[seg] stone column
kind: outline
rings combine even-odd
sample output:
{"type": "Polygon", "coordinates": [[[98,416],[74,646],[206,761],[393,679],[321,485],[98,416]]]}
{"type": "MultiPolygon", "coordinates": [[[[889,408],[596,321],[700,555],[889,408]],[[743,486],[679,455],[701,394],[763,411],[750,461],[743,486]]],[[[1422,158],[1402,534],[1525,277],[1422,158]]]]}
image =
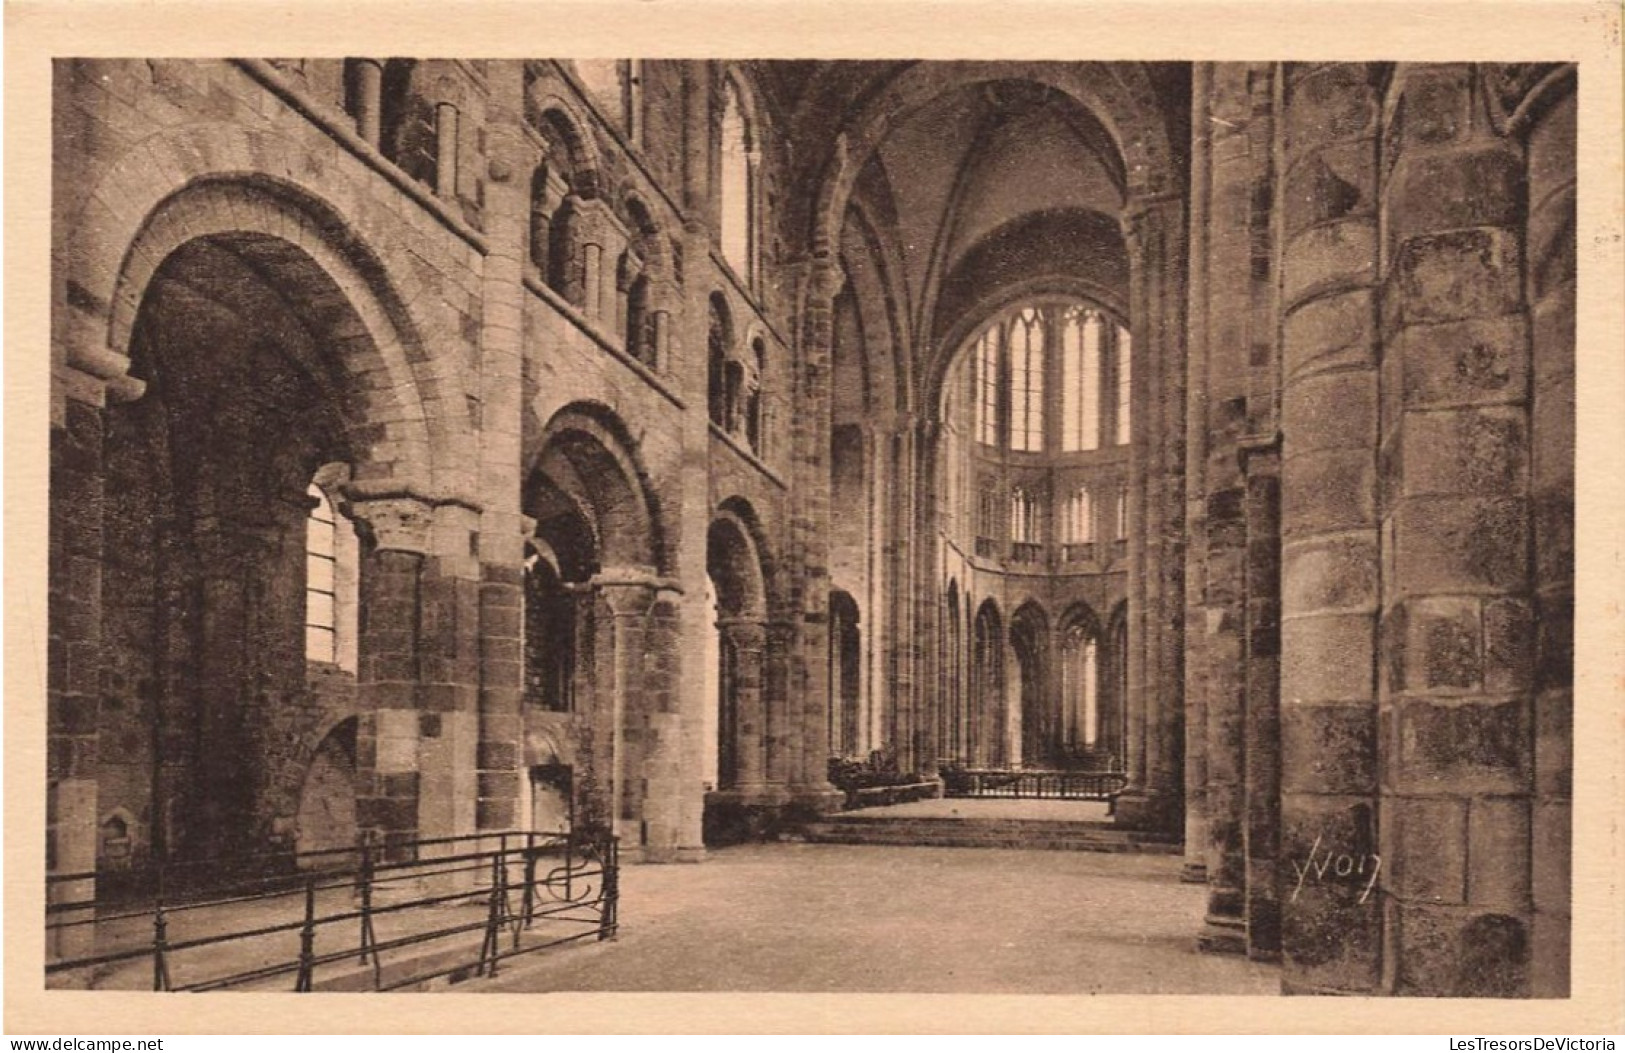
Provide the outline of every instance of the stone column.
{"type": "Polygon", "coordinates": [[[1575,433],[1576,269],[1575,265],[1576,103],[1571,68],[1548,86],[1561,96],[1527,129],[1527,298],[1531,311],[1532,383],[1530,484],[1534,516],[1536,631],[1534,661],[1535,689],[1535,764],[1532,975],[1530,993],[1536,997],[1566,997],[1569,993],[1572,838],[1575,433]]]}
{"type": "Polygon", "coordinates": [[[1136,203],[1126,225],[1130,259],[1131,317],[1135,359],[1132,427],[1135,443],[1131,461],[1131,500],[1130,577],[1130,782],[1117,802],[1117,820],[1127,826],[1174,831],[1182,828],[1183,725],[1184,469],[1185,362],[1181,281],[1185,268],[1183,200],[1158,198],[1136,203]]]}
{"type": "Polygon", "coordinates": [[[1273,176],[1272,79],[1267,68],[1242,62],[1215,65],[1211,77],[1212,173],[1208,283],[1206,288],[1207,336],[1203,534],[1205,692],[1209,905],[1202,947],[1241,953],[1247,947],[1246,860],[1249,688],[1252,657],[1248,643],[1248,579],[1253,543],[1245,466],[1255,412],[1249,406],[1252,373],[1270,366],[1277,325],[1274,308],[1270,210],[1273,176]]]}
{"type": "MultiPolygon", "coordinates": [[[[943,682],[947,663],[941,649],[945,613],[942,576],[937,572],[937,544],[924,542],[937,519],[935,488],[924,482],[941,474],[923,468],[935,464],[941,434],[939,422],[927,419],[914,423],[912,444],[895,444],[898,448],[886,468],[891,480],[906,481],[910,496],[905,508],[899,509],[890,529],[907,533],[907,559],[901,551],[886,579],[871,584],[874,605],[911,603],[912,624],[899,624],[877,643],[901,665],[911,655],[914,672],[913,690],[920,743],[913,766],[925,777],[936,777],[940,760],[946,756],[943,682]],[[903,580],[909,580],[907,589],[900,587],[903,580]],[[922,641],[936,641],[932,647],[922,641]]],[[[870,677],[870,706],[877,711],[884,707],[887,690],[886,677],[879,675],[870,677]]],[[[886,476],[877,476],[878,486],[886,476]]]]}
{"type": "Polygon", "coordinates": [[[643,826],[646,862],[670,862],[686,858],[681,802],[684,741],[684,723],[680,709],[680,594],[675,588],[658,588],[647,619],[643,657],[643,707],[644,743],[641,768],[643,826]]]}
{"type": "Polygon", "coordinates": [[[488,250],[483,261],[480,345],[480,428],[478,448],[478,499],[482,509],[478,527],[479,591],[478,800],[476,822],[481,830],[509,829],[518,823],[520,795],[524,792],[522,699],[524,690],[524,563],[535,522],[521,513],[524,308],[523,276],[527,254],[534,260],[540,236],[540,265],[546,266],[549,216],[558,203],[563,184],[544,186],[541,201],[532,200],[532,176],[541,160],[524,129],[522,64],[496,61],[489,66],[486,141],[488,160],[483,212],[488,250]]]}
{"type": "Polygon", "coordinates": [[[1185,595],[1185,711],[1186,719],[1184,864],[1180,880],[1190,883],[1207,882],[1208,814],[1207,708],[1210,670],[1206,651],[1207,611],[1204,597],[1207,569],[1206,503],[1207,405],[1209,344],[1208,301],[1210,202],[1212,191],[1212,138],[1217,128],[1211,114],[1214,73],[1213,63],[1195,63],[1192,74],[1191,197],[1189,232],[1188,329],[1186,441],[1187,500],[1186,511],[1188,554],[1185,595]]]}
{"type": "Polygon", "coordinates": [[[829,450],[832,404],[833,302],[845,279],[833,257],[818,256],[807,263],[800,327],[801,342],[799,360],[802,403],[793,425],[793,440],[796,513],[793,533],[797,578],[793,586],[800,625],[798,646],[792,659],[793,678],[791,700],[800,745],[791,770],[792,787],[800,804],[817,812],[833,807],[838,797],[826,778],[829,747],[826,708],[828,701],[830,502],[829,450]]]}
{"type": "MultiPolygon", "coordinates": [[[[97,758],[101,680],[104,417],[102,387],[81,374],[88,398],[68,397],[51,428],[47,632],[47,716],[46,865],[48,875],[86,875],[81,879],[51,882],[46,889],[48,903],[87,902],[95,897],[99,814],[98,809],[97,758]]],[[[84,925],[48,932],[46,958],[83,956],[94,952],[94,926],[84,925]]],[[[55,915],[55,920],[74,923],[89,916],[84,912],[55,915]]]]}
{"type": "Polygon", "coordinates": [[[356,128],[361,138],[376,149],[381,146],[382,88],[383,65],[380,60],[372,58],[358,58],[353,60],[356,128]]]}
{"type": "Polygon", "coordinates": [[[579,248],[582,274],[582,308],[585,315],[608,333],[613,331],[613,319],[616,294],[613,268],[606,278],[605,266],[613,267],[624,242],[624,235],[609,208],[601,199],[578,200],[576,211],[580,234],[579,248]]]}
{"type": "MultiPolygon", "coordinates": [[[[1281,285],[1282,425],[1281,858],[1295,868],[1342,856],[1369,862],[1376,850],[1376,615],[1380,580],[1377,511],[1377,423],[1376,196],[1378,96],[1368,67],[1348,64],[1305,64],[1285,66],[1282,142],[1281,285]]],[[[1348,877],[1298,882],[1294,880],[1283,888],[1283,987],[1290,993],[1373,993],[1379,984],[1380,898],[1363,880],[1348,877]]]]}
{"type": "Polygon", "coordinates": [[[774,619],[767,622],[764,664],[763,720],[766,749],[766,778],[772,784],[785,788],[792,782],[793,760],[799,748],[798,729],[793,725],[789,694],[792,659],[799,637],[796,624],[788,619],[774,619]]]}
{"type": "Polygon", "coordinates": [[[421,581],[430,541],[432,511],[426,502],[411,496],[352,501],[346,510],[364,536],[360,582],[359,701],[357,815],[359,827],[371,832],[390,858],[404,858],[399,845],[419,838],[420,770],[418,747],[421,732],[416,689],[420,677],[421,581]]]}
{"type": "Polygon", "coordinates": [[[630,783],[641,776],[647,736],[646,731],[644,664],[647,617],[655,596],[656,583],[645,574],[621,568],[606,568],[592,582],[609,616],[599,627],[594,722],[600,769],[599,777],[605,792],[611,827],[632,861],[641,860],[646,837],[642,828],[644,794],[630,783]]]}
{"type": "Polygon", "coordinates": [[[430,543],[420,582],[419,680],[416,693],[419,716],[418,770],[420,774],[419,837],[441,837],[467,834],[477,829],[477,806],[479,798],[480,682],[483,644],[480,637],[481,566],[471,549],[479,534],[480,510],[456,500],[441,500],[433,509],[430,543]]]}
{"type": "Polygon", "coordinates": [[[455,201],[458,191],[458,149],[460,116],[458,108],[453,103],[442,101],[435,105],[436,152],[435,161],[435,191],[438,197],[455,201]]]}
{"type": "Polygon", "coordinates": [[[1246,551],[1244,589],[1244,648],[1245,660],[1243,750],[1244,757],[1242,822],[1247,956],[1256,960],[1277,960],[1280,953],[1280,915],[1278,858],[1280,835],[1280,448],[1273,435],[1245,442],[1240,450],[1245,486],[1246,551]]]}
{"type": "Polygon", "coordinates": [[[733,746],[737,765],[737,780],[734,789],[747,796],[761,791],[767,782],[767,727],[763,687],[767,630],[763,620],[750,618],[730,618],[718,622],[725,649],[731,646],[735,661],[731,685],[736,717],[736,734],[733,746]]]}
{"type": "MultiPolygon", "coordinates": [[[[934,771],[935,755],[931,747],[932,729],[921,687],[930,680],[923,675],[926,649],[919,642],[931,631],[917,614],[918,598],[931,592],[916,587],[913,533],[907,527],[917,521],[915,473],[911,470],[880,474],[880,457],[870,457],[871,481],[877,492],[889,493],[890,500],[872,502],[870,542],[876,552],[887,555],[872,562],[871,578],[889,577],[891,586],[883,592],[878,581],[872,581],[871,596],[876,600],[891,596],[884,617],[880,603],[870,602],[870,624],[862,632],[867,655],[889,655],[885,680],[864,687],[869,706],[889,708],[898,724],[895,740],[900,771],[934,771]],[[889,475],[890,486],[885,491],[878,489],[889,475]],[[894,628],[888,634],[882,630],[888,619],[894,628]]],[[[918,447],[932,427],[906,420],[889,443],[869,438],[871,445],[890,447],[889,465],[912,466],[918,462],[918,447]]]]}
{"type": "Polygon", "coordinates": [[[1534,784],[1534,577],[1530,491],[1530,333],[1524,281],[1524,163],[1520,149],[1492,126],[1483,70],[1464,64],[1404,67],[1399,107],[1386,132],[1393,166],[1383,188],[1385,281],[1383,319],[1391,334],[1383,371],[1383,467],[1387,490],[1383,584],[1382,839],[1388,914],[1383,984],[1397,994],[1502,997],[1530,994],[1532,903],[1531,827],[1534,784]]]}
{"type": "Polygon", "coordinates": [[[652,354],[655,359],[649,366],[657,372],[670,372],[673,365],[671,361],[671,311],[663,307],[655,307],[655,347],[652,354]]]}

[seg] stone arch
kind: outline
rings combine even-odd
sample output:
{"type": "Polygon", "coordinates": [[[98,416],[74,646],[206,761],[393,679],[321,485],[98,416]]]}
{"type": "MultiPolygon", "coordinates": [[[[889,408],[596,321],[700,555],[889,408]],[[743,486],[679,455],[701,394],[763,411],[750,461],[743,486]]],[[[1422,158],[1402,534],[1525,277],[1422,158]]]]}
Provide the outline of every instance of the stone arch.
{"type": "Polygon", "coordinates": [[[540,133],[554,132],[565,148],[571,176],[570,190],[584,199],[598,197],[605,185],[603,166],[594,137],[586,131],[590,123],[574,102],[554,90],[538,78],[531,81],[526,90],[525,107],[526,121],[540,133]]]}
{"type": "Polygon", "coordinates": [[[1024,765],[1048,767],[1053,764],[1057,739],[1058,707],[1049,683],[1050,647],[1050,622],[1038,600],[1029,598],[1016,608],[1010,618],[1009,643],[1015,662],[1012,672],[1016,675],[1021,727],[1021,760],[1024,765]]]}
{"type": "Polygon", "coordinates": [[[971,669],[972,679],[967,726],[967,751],[973,766],[1000,767],[1006,762],[1004,735],[1007,709],[1005,662],[1006,634],[997,602],[989,596],[978,605],[972,625],[971,669]]]}
{"type": "Polygon", "coordinates": [[[906,313],[894,293],[900,266],[873,225],[866,210],[854,207],[850,215],[851,226],[862,240],[862,252],[848,249],[841,253],[841,269],[848,279],[841,294],[852,296],[865,337],[862,350],[870,395],[878,399],[878,408],[885,414],[903,413],[912,405],[913,357],[905,352],[908,346],[906,313]],[[870,336],[878,325],[884,325],[886,353],[878,353],[870,336]]]}
{"type": "Polygon", "coordinates": [[[767,563],[763,555],[760,529],[749,504],[740,498],[731,498],[720,505],[707,532],[707,570],[716,586],[719,614],[725,618],[766,619],[770,611],[767,563]]]}
{"type": "Polygon", "coordinates": [[[341,373],[352,431],[368,437],[357,444],[370,450],[374,481],[387,477],[389,490],[428,491],[433,485],[436,454],[455,445],[446,440],[465,426],[428,414],[419,392],[424,386],[458,382],[441,373],[405,303],[421,291],[409,276],[395,283],[376,253],[341,220],[335,206],[285,182],[257,177],[202,177],[155,203],[140,228],[131,235],[113,286],[106,344],[112,353],[128,362],[137,315],[160,268],[186,246],[207,242],[227,246],[273,278],[278,292],[328,343],[327,357],[341,373]]]}
{"type": "MultiPolygon", "coordinates": [[[[119,675],[109,688],[141,696],[179,731],[156,747],[175,775],[154,791],[166,854],[195,860],[236,850],[292,849],[302,773],[284,729],[304,723],[311,670],[305,639],[310,627],[306,548],[313,478],[349,497],[433,493],[433,453],[452,444],[432,442],[418,386],[434,366],[378,258],[332,213],[331,206],[282,181],[204,175],[158,201],[137,228],[117,272],[107,345],[146,379],[145,398],[109,407],[104,463],[103,603],[112,613],[103,636],[104,653],[119,675]]],[[[122,719],[109,709],[106,728],[116,733],[122,719]]]]}
{"type": "Polygon", "coordinates": [[[1090,635],[1099,638],[1101,633],[1101,622],[1093,609],[1087,601],[1077,600],[1067,606],[1055,625],[1058,632],[1065,633],[1075,628],[1080,628],[1090,635]]]}
{"type": "MultiPolygon", "coordinates": [[[[741,499],[731,499],[718,509],[707,531],[707,576],[715,595],[717,616],[715,646],[707,655],[715,664],[706,681],[715,688],[716,787],[723,792],[761,785],[767,773],[769,747],[766,732],[765,642],[768,601],[766,578],[750,506],[741,499]]],[[[710,821],[714,828],[722,813],[715,813],[710,821]]]]}
{"type": "Polygon", "coordinates": [[[643,257],[644,273],[655,279],[666,280],[671,278],[671,243],[664,235],[662,226],[656,218],[656,212],[636,189],[627,189],[622,195],[620,211],[624,217],[632,245],[636,247],[643,257]]]}
{"type": "Polygon", "coordinates": [[[962,62],[916,62],[900,68],[867,102],[836,138],[836,146],[820,177],[809,235],[814,256],[832,257],[837,250],[841,223],[858,176],[898,119],[948,91],[992,81],[1025,80],[1058,90],[1090,112],[1110,135],[1127,178],[1130,200],[1167,191],[1176,177],[1173,147],[1160,120],[1155,92],[1145,71],[1136,63],[1029,63],[1014,70],[1009,62],[966,61],[962,62]]]}
{"type": "Polygon", "coordinates": [[[543,429],[527,482],[527,505],[535,500],[535,488],[548,484],[563,493],[591,531],[598,570],[610,566],[665,571],[670,565],[669,541],[663,529],[654,488],[636,452],[637,446],[625,424],[608,408],[596,403],[578,402],[560,409],[543,429]]]}
{"type": "Polygon", "coordinates": [[[838,587],[831,589],[829,600],[830,635],[829,640],[829,714],[831,755],[855,756],[860,750],[862,741],[862,705],[863,695],[861,677],[862,634],[865,630],[861,606],[849,591],[838,587]]]}

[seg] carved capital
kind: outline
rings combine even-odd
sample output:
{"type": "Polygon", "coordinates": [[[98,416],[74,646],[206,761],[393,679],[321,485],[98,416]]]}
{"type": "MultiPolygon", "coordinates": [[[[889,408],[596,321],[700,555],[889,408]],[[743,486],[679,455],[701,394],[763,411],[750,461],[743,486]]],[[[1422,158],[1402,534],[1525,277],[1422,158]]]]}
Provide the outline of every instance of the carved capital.
{"type": "Polygon", "coordinates": [[[422,498],[408,495],[356,499],[347,503],[347,512],[356,524],[358,530],[375,549],[427,554],[431,549],[434,514],[431,504],[422,498]]]}

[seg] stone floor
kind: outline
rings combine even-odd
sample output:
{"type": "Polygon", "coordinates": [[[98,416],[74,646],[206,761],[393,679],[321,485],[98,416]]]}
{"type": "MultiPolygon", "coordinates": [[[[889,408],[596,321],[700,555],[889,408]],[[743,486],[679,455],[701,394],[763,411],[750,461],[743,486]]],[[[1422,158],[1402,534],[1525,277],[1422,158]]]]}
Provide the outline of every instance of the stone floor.
{"type": "MultiPolygon", "coordinates": [[[[561,949],[507,963],[499,978],[458,984],[457,992],[650,991],[1276,994],[1277,968],[1240,959],[1199,954],[1194,947],[1204,908],[1204,888],[1178,882],[1181,858],[1074,852],[800,844],[748,845],[713,852],[703,865],[632,866],[623,869],[620,936],[615,941],[561,949]]],[[[985,802],[919,802],[960,806],[985,802]]]]}

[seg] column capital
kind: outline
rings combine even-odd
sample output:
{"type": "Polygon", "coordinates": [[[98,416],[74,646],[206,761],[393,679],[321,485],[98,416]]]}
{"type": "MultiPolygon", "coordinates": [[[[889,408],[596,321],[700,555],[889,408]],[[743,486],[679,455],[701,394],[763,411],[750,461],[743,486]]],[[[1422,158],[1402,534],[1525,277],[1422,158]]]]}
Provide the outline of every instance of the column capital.
{"type": "Polygon", "coordinates": [[[616,618],[635,618],[646,614],[654,604],[659,593],[678,587],[675,582],[658,576],[643,567],[605,567],[587,583],[594,595],[603,599],[616,618]]]}
{"type": "Polygon", "coordinates": [[[375,549],[397,551],[425,555],[431,551],[434,510],[431,502],[418,495],[399,495],[353,498],[347,502],[346,511],[375,549]]]}

